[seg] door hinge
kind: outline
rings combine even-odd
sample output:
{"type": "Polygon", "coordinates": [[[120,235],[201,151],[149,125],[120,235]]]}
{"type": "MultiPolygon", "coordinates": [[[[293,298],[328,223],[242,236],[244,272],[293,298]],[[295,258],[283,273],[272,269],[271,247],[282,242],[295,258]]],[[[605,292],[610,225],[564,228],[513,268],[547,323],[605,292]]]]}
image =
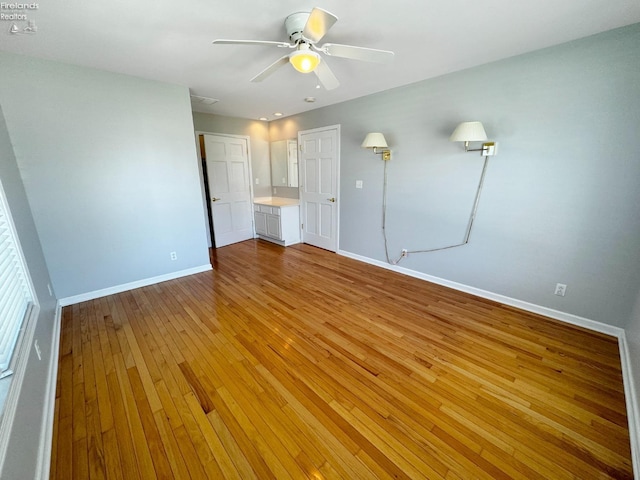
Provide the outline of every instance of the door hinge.
{"type": "Polygon", "coordinates": [[[301,224],[301,230],[305,229],[304,228],[304,224],[302,222],[301,224]]]}
{"type": "Polygon", "coordinates": [[[300,144],[299,147],[301,153],[304,153],[304,148],[302,144],[300,144]]]}

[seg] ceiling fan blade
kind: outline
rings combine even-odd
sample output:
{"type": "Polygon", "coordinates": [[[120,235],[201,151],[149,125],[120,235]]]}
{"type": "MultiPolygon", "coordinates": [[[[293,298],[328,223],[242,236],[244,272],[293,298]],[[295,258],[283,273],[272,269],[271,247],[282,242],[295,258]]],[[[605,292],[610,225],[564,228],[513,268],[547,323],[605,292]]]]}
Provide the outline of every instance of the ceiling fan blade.
{"type": "Polygon", "coordinates": [[[333,90],[339,86],[339,82],[325,61],[321,61],[317,66],[314,71],[319,80],[322,84],[326,90],[333,90]]]}
{"type": "Polygon", "coordinates": [[[371,62],[382,63],[390,62],[394,57],[394,52],[390,51],[345,45],[327,43],[318,48],[323,52],[328,55],[332,56],[371,62]]]}
{"type": "Polygon", "coordinates": [[[221,39],[217,39],[212,42],[212,44],[222,44],[245,45],[274,45],[283,48],[292,48],[295,46],[285,42],[268,41],[250,40],[235,40],[221,39]]]}
{"type": "Polygon", "coordinates": [[[302,35],[308,40],[313,43],[318,42],[328,31],[335,23],[338,19],[336,16],[327,11],[317,7],[315,7],[310,14],[303,31],[302,35]]]}
{"type": "Polygon", "coordinates": [[[275,72],[279,68],[289,62],[289,56],[285,55],[273,63],[257,75],[251,79],[251,82],[260,82],[275,72]]]}

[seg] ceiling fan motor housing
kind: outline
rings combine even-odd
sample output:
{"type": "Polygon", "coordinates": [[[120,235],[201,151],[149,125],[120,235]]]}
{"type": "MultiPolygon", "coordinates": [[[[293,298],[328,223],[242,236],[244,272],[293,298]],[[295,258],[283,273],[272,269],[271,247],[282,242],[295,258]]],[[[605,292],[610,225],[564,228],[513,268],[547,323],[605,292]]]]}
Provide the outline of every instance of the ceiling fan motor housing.
{"type": "Polygon", "coordinates": [[[326,62],[322,61],[322,54],[338,57],[380,63],[391,61],[394,52],[353,46],[327,43],[319,47],[315,46],[328,32],[338,19],[335,15],[319,7],[314,7],[311,12],[295,12],[286,17],[284,21],[285,29],[291,43],[261,40],[234,40],[218,39],[213,41],[214,44],[265,45],[295,49],[289,54],[282,56],[250,80],[254,82],[261,82],[281,67],[289,63],[298,71],[304,73],[315,72],[319,81],[327,90],[331,90],[339,86],[339,82],[326,62]]]}
{"type": "Polygon", "coordinates": [[[289,38],[292,43],[296,43],[300,41],[303,37],[302,36],[305,26],[310,15],[310,12],[298,12],[290,15],[286,17],[285,22],[285,27],[287,34],[289,38]]]}

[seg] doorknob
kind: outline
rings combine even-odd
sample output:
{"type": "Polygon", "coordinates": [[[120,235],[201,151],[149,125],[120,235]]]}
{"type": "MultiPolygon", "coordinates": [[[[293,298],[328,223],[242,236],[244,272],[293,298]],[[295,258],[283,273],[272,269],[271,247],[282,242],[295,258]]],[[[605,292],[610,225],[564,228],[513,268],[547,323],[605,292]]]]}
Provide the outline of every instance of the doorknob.
{"type": "Polygon", "coordinates": [[[335,197],[331,197],[333,198],[326,199],[331,202],[335,202],[336,201],[335,197]]]}
{"type": "Polygon", "coordinates": [[[212,197],[211,200],[213,202],[215,202],[221,199],[221,198],[212,197]]]}

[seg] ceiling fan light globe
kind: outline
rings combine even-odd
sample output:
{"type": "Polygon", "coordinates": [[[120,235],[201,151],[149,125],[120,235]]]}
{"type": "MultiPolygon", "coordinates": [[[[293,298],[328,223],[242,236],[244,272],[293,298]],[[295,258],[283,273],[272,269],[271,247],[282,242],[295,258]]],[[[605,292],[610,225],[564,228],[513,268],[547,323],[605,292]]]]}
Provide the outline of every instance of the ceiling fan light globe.
{"type": "Polygon", "coordinates": [[[320,56],[315,52],[307,50],[299,50],[292,53],[289,58],[289,61],[294,68],[298,71],[302,73],[309,73],[315,70],[321,60],[320,56]]]}

